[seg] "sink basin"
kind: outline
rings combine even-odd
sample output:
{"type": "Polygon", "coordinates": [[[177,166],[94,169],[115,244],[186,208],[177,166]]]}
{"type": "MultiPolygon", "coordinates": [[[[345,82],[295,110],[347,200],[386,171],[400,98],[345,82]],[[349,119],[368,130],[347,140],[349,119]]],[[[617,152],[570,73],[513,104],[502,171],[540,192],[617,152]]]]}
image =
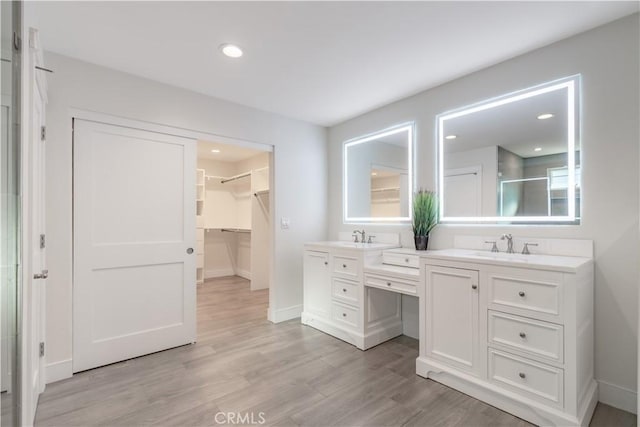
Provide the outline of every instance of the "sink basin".
{"type": "Polygon", "coordinates": [[[381,243],[360,243],[340,241],[335,241],[333,242],[328,242],[332,246],[352,248],[379,248],[391,246],[389,244],[381,243]]]}
{"type": "Polygon", "coordinates": [[[512,253],[486,252],[476,252],[471,255],[486,258],[501,260],[526,261],[531,259],[532,255],[525,255],[516,253],[512,253]]]}
{"type": "Polygon", "coordinates": [[[310,246],[328,248],[348,249],[363,250],[373,250],[388,249],[398,247],[399,245],[390,244],[386,243],[358,243],[350,241],[322,241],[320,242],[310,242],[305,245],[310,246]]]}

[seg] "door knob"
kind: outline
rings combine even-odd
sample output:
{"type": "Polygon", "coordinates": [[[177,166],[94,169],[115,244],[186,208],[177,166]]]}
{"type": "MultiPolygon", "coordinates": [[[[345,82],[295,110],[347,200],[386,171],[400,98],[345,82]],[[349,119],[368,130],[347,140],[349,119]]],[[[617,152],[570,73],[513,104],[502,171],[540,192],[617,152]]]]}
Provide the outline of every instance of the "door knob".
{"type": "Polygon", "coordinates": [[[42,270],[41,273],[37,274],[34,274],[33,277],[35,279],[47,279],[48,277],[48,270],[44,269],[46,270],[42,270]]]}
{"type": "Polygon", "coordinates": [[[193,248],[189,248],[186,250],[187,254],[192,254],[194,252],[193,248]]]}
{"type": "Polygon", "coordinates": [[[474,290],[478,288],[479,287],[475,284],[473,284],[472,286],[472,290],[473,288],[474,290]]]}

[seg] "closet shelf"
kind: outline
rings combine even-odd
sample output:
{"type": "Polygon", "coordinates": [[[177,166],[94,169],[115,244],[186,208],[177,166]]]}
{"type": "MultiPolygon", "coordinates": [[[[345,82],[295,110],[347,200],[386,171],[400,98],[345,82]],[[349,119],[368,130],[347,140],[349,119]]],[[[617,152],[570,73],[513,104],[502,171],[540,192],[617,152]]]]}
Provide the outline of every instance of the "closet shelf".
{"type": "Polygon", "coordinates": [[[386,187],[382,188],[375,188],[371,189],[371,193],[380,192],[395,191],[399,191],[400,189],[400,187],[386,187]]]}

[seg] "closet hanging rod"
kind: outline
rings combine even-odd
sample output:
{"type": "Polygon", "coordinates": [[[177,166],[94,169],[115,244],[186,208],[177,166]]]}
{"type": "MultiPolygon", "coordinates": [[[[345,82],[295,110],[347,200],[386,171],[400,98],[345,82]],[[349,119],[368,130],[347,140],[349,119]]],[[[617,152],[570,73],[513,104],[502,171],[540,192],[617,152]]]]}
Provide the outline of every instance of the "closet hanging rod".
{"type": "Polygon", "coordinates": [[[251,175],[251,173],[250,171],[248,172],[231,177],[230,178],[222,179],[221,182],[223,184],[227,182],[228,182],[240,179],[251,175]]]}
{"type": "Polygon", "coordinates": [[[246,233],[251,233],[251,230],[245,229],[235,229],[227,228],[223,228],[219,230],[222,232],[229,232],[246,233]]]}
{"type": "Polygon", "coordinates": [[[269,192],[269,190],[260,190],[262,191],[258,191],[254,193],[255,198],[256,197],[270,193],[269,192]]]}

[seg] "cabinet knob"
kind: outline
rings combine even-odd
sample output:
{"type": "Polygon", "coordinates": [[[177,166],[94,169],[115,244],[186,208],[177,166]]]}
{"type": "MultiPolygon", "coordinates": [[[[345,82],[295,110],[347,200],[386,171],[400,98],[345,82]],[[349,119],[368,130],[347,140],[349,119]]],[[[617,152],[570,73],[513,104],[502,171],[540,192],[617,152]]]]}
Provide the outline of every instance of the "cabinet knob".
{"type": "Polygon", "coordinates": [[[519,375],[520,378],[524,379],[526,378],[526,374],[522,372],[520,372],[519,375]]]}
{"type": "Polygon", "coordinates": [[[342,313],[342,316],[345,317],[348,315],[346,313],[342,313]]]}
{"type": "Polygon", "coordinates": [[[408,263],[410,261],[409,258],[405,258],[405,262],[408,263]]]}
{"type": "Polygon", "coordinates": [[[328,262],[326,261],[325,260],[324,265],[328,265],[328,262]]]}
{"type": "Polygon", "coordinates": [[[524,339],[525,337],[526,339],[526,334],[525,332],[521,332],[520,331],[519,336],[524,339]]]}
{"type": "Polygon", "coordinates": [[[518,293],[520,297],[525,297],[525,292],[523,291],[521,291],[518,293]]]}
{"type": "Polygon", "coordinates": [[[342,267],[345,268],[348,266],[345,264],[343,264],[342,267]]]}
{"type": "Polygon", "coordinates": [[[478,285],[474,284],[472,284],[472,289],[476,290],[478,287],[478,285]]]}
{"type": "Polygon", "coordinates": [[[387,284],[386,282],[387,286],[391,286],[391,282],[387,282],[387,284]]]}
{"type": "Polygon", "coordinates": [[[346,293],[347,292],[346,288],[343,288],[342,291],[346,293]]]}

